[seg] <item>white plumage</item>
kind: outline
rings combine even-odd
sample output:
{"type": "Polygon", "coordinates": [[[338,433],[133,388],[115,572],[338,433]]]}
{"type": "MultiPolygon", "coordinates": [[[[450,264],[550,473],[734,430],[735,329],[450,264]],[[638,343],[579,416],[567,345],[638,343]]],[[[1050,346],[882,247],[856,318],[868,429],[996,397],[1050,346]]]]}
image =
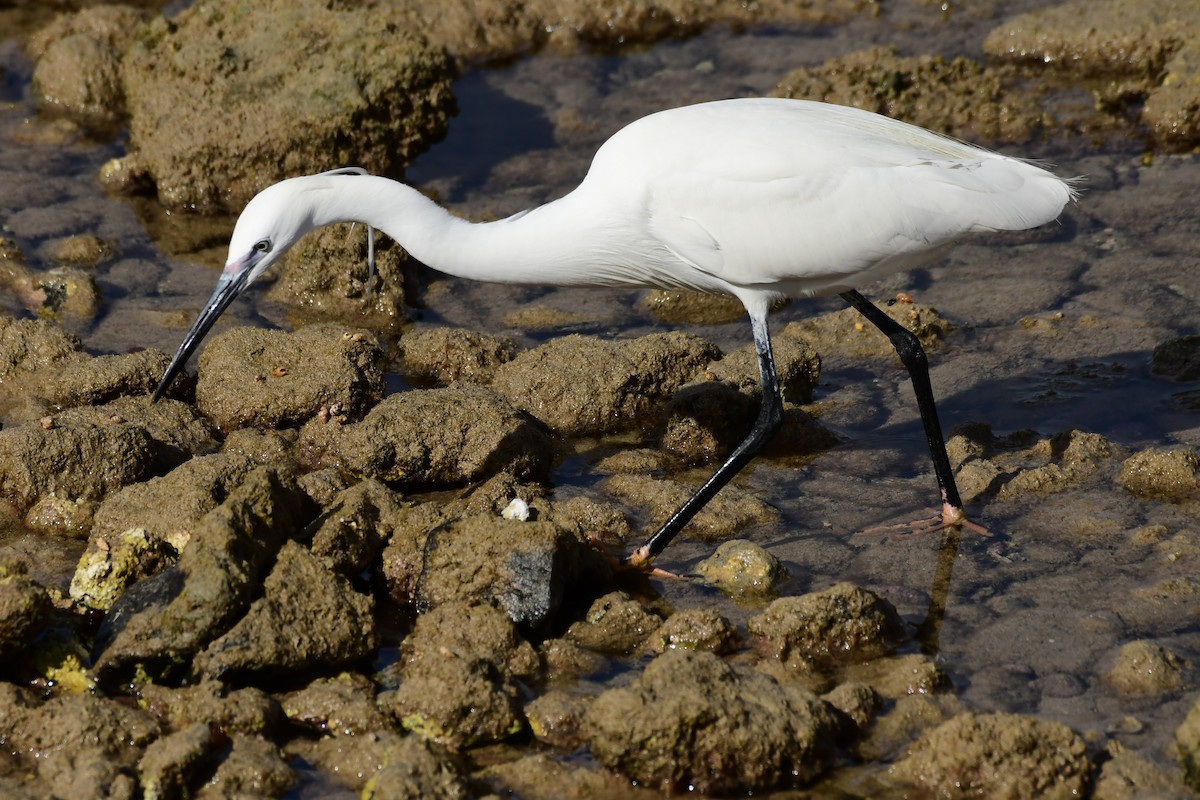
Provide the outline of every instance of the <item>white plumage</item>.
{"type": "MultiPolygon", "coordinates": [[[[601,146],[584,181],[572,192],[544,206],[495,222],[473,223],[457,218],[405,184],[347,169],[281,181],[253,198],[238,220],[219,286],[176,355],[155,394],[157,398],[228,303],[310,229],[339,222],[361,222],[381,229],[428,266],[452,275],[485,281],[572,286],[642,286],[722,292],[738,296],[750,315],[763,378],[763,410],[753,432],[707,484],[655,536],[640,557],[649,560],[773,433],[782,414],[767,330],[767,309],[779,297],[838,293],[888,333],[901,351],[900,333],[866,309],[854,286],[930,261],[961,236],[978,231],[1026,229],[1054,220],[1075,194],[1070,183],[1029,162],[1007,157],[869,112],[811,101],[763,98],[719,101],[658,112],[629,124],[601,146]]],[[[943,496],[945,525],[962,521],[960,504],[944,452],[930,394],[926,403],[916,386],[943,496]]],[[[901,352],[917,386],[921,366],[901,352]]]]}

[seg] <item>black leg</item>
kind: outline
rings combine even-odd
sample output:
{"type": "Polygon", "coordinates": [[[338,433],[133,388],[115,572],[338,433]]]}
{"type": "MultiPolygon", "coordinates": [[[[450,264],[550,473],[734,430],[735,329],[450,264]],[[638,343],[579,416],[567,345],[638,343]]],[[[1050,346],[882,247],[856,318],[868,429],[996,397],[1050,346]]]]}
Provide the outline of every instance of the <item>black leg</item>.
{"type": "Polygon", "coordinates": [[[752,330],[759,363],[762,392],[762,403],[758,417],[750,433],[718,469],[660,528],[647,542],[630,556],[629,563],[635,566],[644,566],[661,553],[693,516],[752,459],[780,428],[783,420],[783,403],[774,364],[765,309],[760,316],[751,313],[752,330]]]}
{"type": "Polygon", "coordinates": [[[961,513],[962,504],[948,456],[936,409],[935,401],[929,377],[927,357],[917,337],[894,320],[855,290],[840,294],[841,298],[859,312],[888,337],[905,366],[911,379],[943,503],[961,513]]]}

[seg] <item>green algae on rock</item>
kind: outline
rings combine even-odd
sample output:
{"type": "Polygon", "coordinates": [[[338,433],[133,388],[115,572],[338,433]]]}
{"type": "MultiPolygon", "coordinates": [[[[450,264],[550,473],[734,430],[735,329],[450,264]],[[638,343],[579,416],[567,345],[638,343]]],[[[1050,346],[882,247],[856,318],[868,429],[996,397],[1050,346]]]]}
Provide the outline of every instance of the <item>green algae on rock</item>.
{"type": "Polygon", "coordinates": [[[706,581],[717,588],[732,595],[753,595],[767,597],[774,593],[777,585],[787,574],[786,568],[773,554],[751,541],[744,539],[734,539],[721,543],[712,554],[697,565],[696,571],[706,581]]]}
{"type": "Polygon", "coordinates": [[[289,533],[303,526],[304,498],[289,473],[273,468],[261,467],[251,472],[223,503],[200,519],[176,566],[135,585],[124,593],[98,634],[94,670],[102,683],[124,679],[136,671],[152,678],[172,678],[190,669],[193,656],[228,628],[257,595],[261,581],[289,533]]]}

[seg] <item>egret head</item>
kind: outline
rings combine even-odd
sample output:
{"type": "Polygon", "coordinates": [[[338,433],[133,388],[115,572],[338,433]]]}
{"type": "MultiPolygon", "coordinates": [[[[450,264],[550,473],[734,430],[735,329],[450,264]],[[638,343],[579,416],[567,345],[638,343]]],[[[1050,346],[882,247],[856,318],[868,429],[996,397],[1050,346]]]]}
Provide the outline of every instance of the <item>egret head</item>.
{"type": "Polygon", "coordinates": [[[306,233],[318,225],[314,220],[314,190],[327,184],[329,176],[367,174],[360,168],[344,168],[309,176],[288,179],[268,187],[252,198],[239,217],[231,239],[226,263],[214,291],[170,363],[152,397],[152,402],[157,401],[219,317],[236,297],[285,253],[306,233]]]}

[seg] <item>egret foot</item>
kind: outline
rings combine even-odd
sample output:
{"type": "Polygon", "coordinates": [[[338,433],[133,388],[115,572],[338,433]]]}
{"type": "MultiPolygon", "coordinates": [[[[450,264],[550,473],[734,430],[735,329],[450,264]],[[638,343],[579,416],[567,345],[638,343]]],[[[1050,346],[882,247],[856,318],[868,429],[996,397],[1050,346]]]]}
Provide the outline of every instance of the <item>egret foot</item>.
{"type": "Polygon", "coordinates": [[[622,559],[616,556],[609,547],[596,537],[588,536],[588,545],[603,555],[615,573],[628,572],[639,572],[654,577],[678,579],[683,576],[653,566],[653,558],[647,546],[638,547],[629,557],[622,559]]]}
{"type": "Polygon", "coordinates": [[[928,509],[931,515],[910,522],[879,526],[863,529],[860,533],[867,534],[894,533],[899,539],[939,532],[951,528],[965,528],[985,537],[993,535],[989,530],[967,518],[962,508],[944,502],[940,512],[936,509],[928,509]]]}

